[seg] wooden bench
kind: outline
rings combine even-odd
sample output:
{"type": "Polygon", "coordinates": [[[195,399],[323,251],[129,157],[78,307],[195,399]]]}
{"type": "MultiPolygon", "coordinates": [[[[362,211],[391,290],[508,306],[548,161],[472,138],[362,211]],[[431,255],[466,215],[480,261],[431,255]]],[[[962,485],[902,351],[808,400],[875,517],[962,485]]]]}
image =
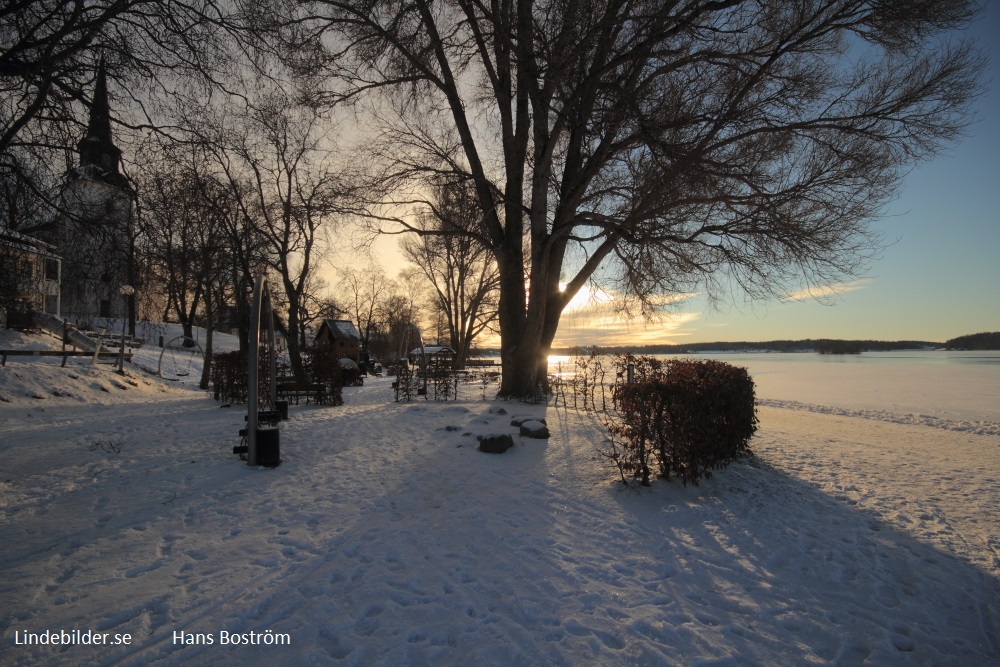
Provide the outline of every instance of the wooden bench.
{"type": "MultiPolygon", "coordinates": [[[[65,366],[68,357],[81,357],[94,358],[94,352],[72,351],[44,350],[20,350],[0,350],[0,366],[5,366],[8,356],[40,356],[63,357],[62,366],[65,366]]],[[[117,361],[120,355],[120,352],[99,352],[98,359],[105,359],[109,360],[113,363],[117,361]]],[[[127,352],[124,356],[126,361],[131,361],[132,354],[127,352]]]]}
{"type": "MultiPolygon", "coordinates": [[[[110,336],[108,337],[101,337],[97,338],[103,347],[108,348],[120,348],[122,343],[121,337],[110,336]]],[[[142,347],[145,341],[143,339],[126,336],[125,341],[125,346],[134,349],[138,349],[142,347]]]]}
{"type": "Polygon", "coordinates": [[[465,364],[466,368],[483,367],[493,367],[499,365],[499,360],[491,358],[484,358],[482,359],[466,359],[465,364]]]}
{"type": "Polygon", "coordinates": [[[315,383],[276,383],[276,391],[278,399],[285,398],[293,398],[298,406],[300,397],[305,397],[307,404],[312,400],[319,404],[325,404],[326,400],[326,393],[324,385],[315,383]]]}

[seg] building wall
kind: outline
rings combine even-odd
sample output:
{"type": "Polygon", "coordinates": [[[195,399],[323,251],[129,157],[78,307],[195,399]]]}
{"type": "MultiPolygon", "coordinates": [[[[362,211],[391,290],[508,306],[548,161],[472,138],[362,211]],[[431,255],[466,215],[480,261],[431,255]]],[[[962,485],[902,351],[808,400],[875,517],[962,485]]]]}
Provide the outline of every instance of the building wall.
{"type": "Polygon", "coordinates": [[[26,313],[37,310],[59,315],[60,311],[59,284],[61,265],[59,258],[41,248],[35,249],[19,241],[16,246],[9,243],[0,242],[0,273],[6,277],[5,284],[1,287],[4,291],[2,306],[15,312],[26,313]]]}
{"type": "Polygon", "coordinates": [[[360,341],[355,340],[333,339],[328,328],[323,326],[316,338],[316,343],[320,345],[331,345],[336,351],[339,358],[348,358],[358,362],[359,359],[360,341]]]}
{"type": "Polygon", "coordinates": [[[97,317],[118,318],[127,316],[127,303],[118,290],[124,285],[131,284],[133,279],[130,275],[131,244],[132,198],[128,192],[116,186],[85,178],[78,178],[68,184],[63,193],[64,205],[72,214],[61,219],[55,242],[63,256],[63,275],[61,296],[63,316],[73,321],[93,319],[97,317]]]}

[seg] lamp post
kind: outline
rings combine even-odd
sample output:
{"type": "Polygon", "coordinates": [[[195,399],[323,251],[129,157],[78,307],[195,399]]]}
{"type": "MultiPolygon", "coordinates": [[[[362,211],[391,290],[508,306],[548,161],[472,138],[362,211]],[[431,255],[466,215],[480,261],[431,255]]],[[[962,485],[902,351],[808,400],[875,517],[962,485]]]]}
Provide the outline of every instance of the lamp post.
{"type": "Polygon", "coordinates": [[[124,366],[124,353],[126,330],[127,327],[128,297],[134,294],[134,287],[130,285],[124,285],[120,287],[119,292],[123,297],[123,305],[125,306],[123,318],[121,344],[119,358],[119,365],[118,374],[124,375],[123,364],[124,366]]]}

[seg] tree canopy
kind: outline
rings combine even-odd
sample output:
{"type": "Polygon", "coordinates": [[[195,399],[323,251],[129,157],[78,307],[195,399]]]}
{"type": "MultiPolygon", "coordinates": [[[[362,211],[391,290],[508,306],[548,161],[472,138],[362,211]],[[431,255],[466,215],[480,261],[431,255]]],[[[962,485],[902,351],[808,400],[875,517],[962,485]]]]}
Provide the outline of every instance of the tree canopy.
{"type": "Polygon", "coordinates": [[[947,36],[976,16],[976,2],[933,0],[902,4],[876,0],[804,0],[778,3],[753,0],[316,0],[298,4],[297,21],[281,20],[286,47],[299,72],[315,82],[313,98],[316,104],[354,104],[372,112],[372,154],[378,159],[381,190],[368,207],[370,218],[426,233],[398,211],[401,205],[428,204],[427,185],[443,175],[472,184],[484,215],[475,229],[463,231],[495,254],[500,272],[499,312],[505,395],[527,395],[544,379],[546,357],[564,307],[590,280],[598,280],[649,311],[656,308],[657,297],[699,287],[717,293],[735,284],[755,298],[778,294],[800,283],[821,284],[860,274],[881,243],[867,225],[893,195],[906,169],[958,137],[968,121],[968,104],[977,93],[982,59],[974,44],[947,36]]]}

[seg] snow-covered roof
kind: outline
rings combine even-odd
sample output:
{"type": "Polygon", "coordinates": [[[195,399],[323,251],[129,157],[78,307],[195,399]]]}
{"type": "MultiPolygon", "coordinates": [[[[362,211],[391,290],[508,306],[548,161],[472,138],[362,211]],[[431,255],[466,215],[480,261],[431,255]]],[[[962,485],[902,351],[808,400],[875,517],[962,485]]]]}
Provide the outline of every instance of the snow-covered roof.
{"type": "Polygon", "coordinates": [[[36,254],[52,257],[59,257],[55,252],[55,246],[34,237],[11,230],[5,229],[0,231],[0,245],[24,251],[32,252],[36,254]]]}
{"type": "Polygon", "coordinates": [[[329,329],[332,338],[338,340],[353,340],[360,341],[361,337],[357,329],[351,321],[347,320],[343,320],[325,319],[319,331],[322,331],[323,326],[329,329]]]}

